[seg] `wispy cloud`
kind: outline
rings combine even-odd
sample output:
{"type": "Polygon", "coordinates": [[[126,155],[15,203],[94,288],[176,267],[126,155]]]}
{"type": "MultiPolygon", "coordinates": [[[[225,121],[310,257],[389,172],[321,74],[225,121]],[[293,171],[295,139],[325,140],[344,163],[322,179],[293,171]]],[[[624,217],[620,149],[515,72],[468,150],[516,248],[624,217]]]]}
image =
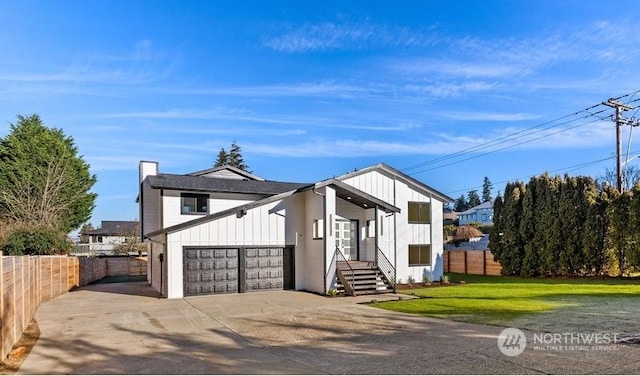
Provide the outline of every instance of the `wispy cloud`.
{"type": "Polygon", "coordinates": [[[428,31],[415,31],[407,28],[377,24],[367,20],[358,22],[340,20],[333,22],[308,23],[279,35],[267,38],[264,43],[265,46],[274,50],[292,53],[300,53],[318,51],[324,51],[340,49],[356,49],[381,46],[411,47],[432,45],[438,42],[437,36],[428,31]]]}
{"type": "Polygon", "coordinates": [[[366,130],[386,132],[391,131],[405,131],[422,127],[419,123],[412,121],[403,121],[386,124],[386,120],[367,120],[371,117],[365,114],[353,113],[346,115],[333,117],[310,115],[270,114],[262,114],[247,110],[221,107],[208,110],[190,109],[174,109],[163,111],[149,111],[102,114],[96,116],[103,118],[123,119],[186,120],[222,120],[237,123],[265,124],[287,126],[295,126],[297,129],[270,129],[250,127],[216,128],[196,128],[184,129],[152,127],[156,130],[163,130],[168,132],[224,134],[229,133],[237,133],[243,129],[254,134],[288,135],[303,134],[309,129],[335,128],[339,129],[366,130]],[[354,120],[345,119],[347,117],[354,120]]]}
{"type": "Polygon", "coordinates": [[[451,119],[466,121],[481,121],[504,122],[510,122],[536,119],[540,117],[539,115],[523,113],[499,113],[477,112],[469,111],[467,112],[451,112],[441,113],[440,116],[451,119]]]}
{"type": "Polygon", "coordinates": [[[31,68],[27,70],[21,67],[13,69],[0,68],[0,82],[5,84],[0,94],[25,94],[38,93],[100,95],[105,95],[104,87],[114,87],[121,91],[123,86],[146,85],[157,81],[164,77],[172,70],[175,63],[174,58],[163,52],[153,48],[151,41],[145,40],[136,43],[133,48],[120,54],[89,53],[69,58],[69,62],[63,66],[57,66],[43,65],[38,68],[31,68]]]}
{"type": "Polygon", "coordinates": [[[376,93],[380,93],[383,91],[373,86],[361,86],[336,83],[335,81],[321,81],[308,83],[304,82],[295,84],[278,84],[255,86],[226,86],[204,87],[183,87],[177,86],[167,87],[151,88],[156,93],[170,94],[177,95],[226,95],[243,96],[276,97],[297,97],[301,96],[310,97],[331,97],[344,98],[361,97],[364,95],[372,95],[376,93]]]}

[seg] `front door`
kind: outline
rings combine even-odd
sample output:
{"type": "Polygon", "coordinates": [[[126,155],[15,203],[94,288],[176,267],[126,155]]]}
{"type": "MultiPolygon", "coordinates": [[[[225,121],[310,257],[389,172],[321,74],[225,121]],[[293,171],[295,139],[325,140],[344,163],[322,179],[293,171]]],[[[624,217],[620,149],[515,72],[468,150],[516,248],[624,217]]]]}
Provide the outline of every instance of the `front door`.
{"type": "Polygon", "coordinates": [[[336,247],[341,250],[347,260],[358,260],[358,243],[357,232],[358,220],[336,220],[335,224],[336,242],[336,247]]]}

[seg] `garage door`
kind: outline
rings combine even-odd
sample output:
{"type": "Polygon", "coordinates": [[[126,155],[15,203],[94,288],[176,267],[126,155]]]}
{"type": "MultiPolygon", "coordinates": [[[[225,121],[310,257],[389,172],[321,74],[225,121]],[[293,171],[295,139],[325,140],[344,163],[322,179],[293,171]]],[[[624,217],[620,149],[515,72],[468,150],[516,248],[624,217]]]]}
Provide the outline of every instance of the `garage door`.
{"type": "Polygon", "coordinates": [[[283,289],[283,260],[284,248],[250,248],[245,250],[245,259],[246,291],[250,291],[283,289]]]}
{"type": "Polygon", "coordinates": [[[187,296],[254,291],[292,289],[294,288],[294,278],[293,247],[241,247],[237,248],[184,248],[184,295],[187,296]]]}
{"type": "Polygon", "coordinates": [[[184,292],[185,296],[201,295],[238,292],[238,269],[239,249],[186,249],[184,253],[184,292]]]}

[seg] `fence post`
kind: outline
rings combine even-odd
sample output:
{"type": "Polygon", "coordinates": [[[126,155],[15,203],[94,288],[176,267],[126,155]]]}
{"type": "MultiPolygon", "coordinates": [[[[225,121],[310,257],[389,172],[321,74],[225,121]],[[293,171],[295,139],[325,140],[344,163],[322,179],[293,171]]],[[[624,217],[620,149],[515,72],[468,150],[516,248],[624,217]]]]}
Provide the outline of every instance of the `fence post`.
{"type": "Polygon", "coordinates": [[[486,275],[486,262],[487,252],[486,254],[487,250],[483,251],[483,275],[486,275]]]}
{"type": "Polygon", "coordinates": [[[464,253],[464,274],[467,274],[468,270],[468,266],[467,268],[468,262],[467,255],[468,251],[465,250],[464,253]]]}

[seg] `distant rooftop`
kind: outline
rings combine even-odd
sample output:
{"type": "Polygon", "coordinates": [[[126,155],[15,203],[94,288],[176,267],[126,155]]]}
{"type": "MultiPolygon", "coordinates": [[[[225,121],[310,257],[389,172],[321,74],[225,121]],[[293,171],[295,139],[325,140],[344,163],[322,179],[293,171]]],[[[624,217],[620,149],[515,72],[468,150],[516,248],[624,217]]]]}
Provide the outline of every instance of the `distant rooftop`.
{"type": "Polygon", "coordinates": [[[139,231],[139,221],[102,221],[100,228],[92,230],[86,232],[82,232],[83,235],[110,235],[115,236],[136,233],[139,231]]]}

